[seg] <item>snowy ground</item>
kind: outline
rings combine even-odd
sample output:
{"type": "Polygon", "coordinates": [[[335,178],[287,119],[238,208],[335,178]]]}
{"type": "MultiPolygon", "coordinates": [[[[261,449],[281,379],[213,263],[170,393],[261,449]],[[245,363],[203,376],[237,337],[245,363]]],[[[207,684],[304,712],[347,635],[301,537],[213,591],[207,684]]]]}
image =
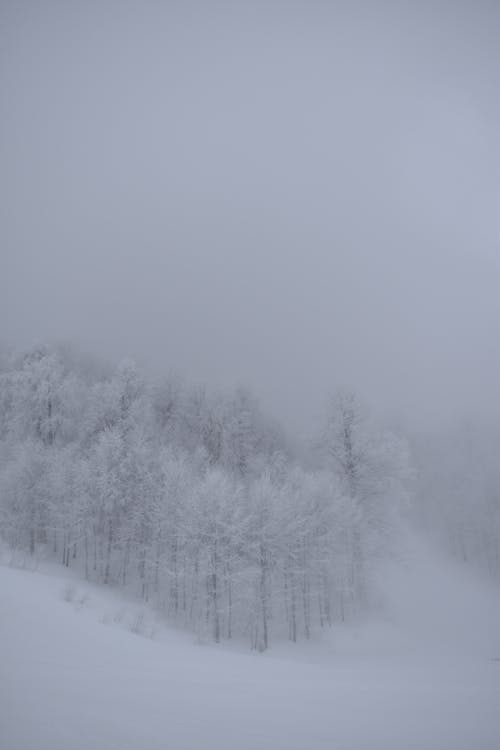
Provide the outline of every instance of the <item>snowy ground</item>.
{"type": "Polygon", "coordinates": [[[283,643],[265,655],[196,643],[191,636],[169,630],[118,595],[78,582],[54,567],[33,572],[0,566],[0,747],[4,750],[266,750],[392,750],[497,750],[500,746],[500,655],[497,642],[500,622],[493,593],[425,555],[415,554],[404,571],[388,568],[383,575],[390,618],[361,627],[338,629],[320,642],[293,647],[283,643]]]}

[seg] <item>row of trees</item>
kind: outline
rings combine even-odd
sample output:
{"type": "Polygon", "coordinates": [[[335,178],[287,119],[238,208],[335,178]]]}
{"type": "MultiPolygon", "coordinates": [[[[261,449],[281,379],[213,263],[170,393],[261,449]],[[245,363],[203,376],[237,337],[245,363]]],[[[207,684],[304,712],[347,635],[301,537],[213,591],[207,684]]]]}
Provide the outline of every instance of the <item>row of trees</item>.
{"type": "Polygon", "coordinates": [[[406,445],[394,436],[375,430],[353,394],[340,391],[330,404],[317,444],[313,468],[306,469],[294,458],[281,431],[262,414],[255,399],[242,388],[229,395],[214,395],[171,376],[160,383],[147,383],[133,362],[123,362],[115,372],[102,376],[56,351],[38,350],[11,362],[0,375],[0,530],[9,546],[30,555],[49,554],[93,581],[126,587],[162,609],[174,622],[215,639],[247,636],[255,649],[267,649],[272,635],[286,635],[293,640],[352,615],[370,599],[370,563],[389,549],[401,507],[406,503],[410,474],[406,445]]]}

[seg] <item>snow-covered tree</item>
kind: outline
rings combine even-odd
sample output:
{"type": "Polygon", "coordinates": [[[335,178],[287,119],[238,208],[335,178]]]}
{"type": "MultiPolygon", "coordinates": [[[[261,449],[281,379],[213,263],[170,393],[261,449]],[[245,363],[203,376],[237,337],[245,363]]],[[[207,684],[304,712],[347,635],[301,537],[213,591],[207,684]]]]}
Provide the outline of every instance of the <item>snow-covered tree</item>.
{"type": "Polygon", "coordinates": [[[367,562],[366,557],[388,537],[393,521],[398,517],[398,510],[404,508],[408,501],[408,484],[412,477],[407,443],[389,432],[377,429],[370,419],[367,412],[353,392],[340,388],[331,400],[318,444],[326,465],[334,472],[344,493],[350,500],[352,506],[354,521],[351,534],[352,554],[352,570],[351,581],[359,598],[364,598],[366,591],[367,562]]]}

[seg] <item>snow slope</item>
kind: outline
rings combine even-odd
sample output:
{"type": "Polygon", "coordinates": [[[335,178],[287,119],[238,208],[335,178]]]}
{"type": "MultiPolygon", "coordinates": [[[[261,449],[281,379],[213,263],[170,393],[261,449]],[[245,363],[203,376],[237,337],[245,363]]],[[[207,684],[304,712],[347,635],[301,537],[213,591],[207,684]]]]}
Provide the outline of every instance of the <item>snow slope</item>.
{"type": "Polygon", "coordinates": [[[79,582],[53,567],[37,573],[0,566],[0,749],[5,750],[239,750],[364,750],[473,750],[492,750],[500,747],[500,661],[495,661],[495,617],[491,595],[472,584],[467,588],[442,567],[435,571],[429,595],[429,571],[414,563],[403,574],[387,571],[392,621],[336,631],[326,640],[293,648],[285,644],[264,655],[195,643],[192,637],[165,628],[147,612],[144,620],[138,607],[115,594],[79,582]],[[453,620],[462,613],[467,622],[450,631],[446,610],[450,606],[453,620]],[[471,609],[483,611],[485,627],[472,627],[471,609]],[[439,584],[447,583],[452,592],[447,599],[437,595],[439,584]],[[424,636],[415,624],[423,619],[428,623],[424,636]]]}

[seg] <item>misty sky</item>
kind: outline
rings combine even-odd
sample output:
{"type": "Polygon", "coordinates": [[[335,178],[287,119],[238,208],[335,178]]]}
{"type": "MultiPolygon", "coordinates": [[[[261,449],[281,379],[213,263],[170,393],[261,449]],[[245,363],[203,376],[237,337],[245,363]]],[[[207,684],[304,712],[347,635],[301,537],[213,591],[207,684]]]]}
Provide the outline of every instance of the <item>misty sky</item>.
{"type": "Polygon", "coordinates": [[[2,2],[0,8],[0,339],[17,347],[65,339],[115,360],[130,354],[151,369],[179,370],[191,380],[220,385],[249,384],[269,409],[291,425],[307,428],[329,391],[340,382],[353,385],[377,408],[424,420],[498,407],[500,374],[499,7],[497,2],[218,2],[2,2]]]}

